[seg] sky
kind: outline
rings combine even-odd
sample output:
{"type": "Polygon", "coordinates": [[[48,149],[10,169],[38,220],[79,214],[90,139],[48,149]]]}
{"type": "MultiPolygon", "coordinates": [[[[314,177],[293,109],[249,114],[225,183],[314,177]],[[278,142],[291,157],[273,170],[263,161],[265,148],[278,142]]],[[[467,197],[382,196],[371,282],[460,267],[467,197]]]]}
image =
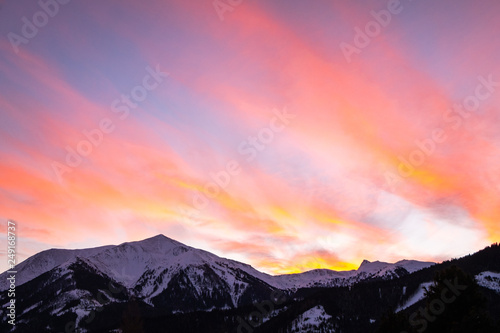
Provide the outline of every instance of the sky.
{"type": "Polygon", "coordinates": [[[464,256],[500,240],[500,21],[499,1],[431,0],[350,1],[220,0],[70,1],[66,0],[0,1],[0,226],[0,271],[7,270],[7,221],[15,221],[17,262],[48,248],[84,248],[144,239],[160,233],[191,246],[247,263],[269,274],[296,273],[318,268],[355,270],[364,259],[394,262],[404,259],[439,261],[464,256]]]}

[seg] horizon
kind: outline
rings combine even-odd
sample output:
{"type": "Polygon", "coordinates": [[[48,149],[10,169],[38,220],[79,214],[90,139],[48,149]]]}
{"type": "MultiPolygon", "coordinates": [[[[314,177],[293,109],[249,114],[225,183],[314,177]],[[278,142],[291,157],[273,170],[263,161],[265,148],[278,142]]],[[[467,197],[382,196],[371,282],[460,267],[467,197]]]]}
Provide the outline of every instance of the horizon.
{"type": "MultiPolygon", "coordinates": [[[[327,1],[210,0],[192,3],[179,0],[111,1],[100,3],[54,0],[30,2],[3,1],[0,9],[0,225],[6,235],[9,221],[16,221],[17,263],[46,248],[82,248],[142,239],[151,234],[165,234],[178,241],[244,263],[269,274],[289,274],[317,269],[352,270],[363,260],[397,262],[398,258],[434,262],[463,256],[500,241],[500,76],[499,1],[488,0],[476,4],[465,0],[433,2],[428,0],[327,1]]],[[[0,271],[8,270],[7,237],[0,237],[0,271]]]]}
{"type": "MultiPolygon", "coordinates": [[[[33,255],[33,256],[38,254],[42,252],[53,250],[66,250],[70,251],[77,250],[85,250],[102,247],[113,247],[120,246],[125,244],[134,243],[138,243],[152,239],[161,236],[170,240],[192,248],[197,250],[208,251],[206,249],[193,247],[188,244],[185,244],[163,234],[157,234],[145,238],[140,240],[127,241],[122,243],[116,244],[104,244],[93,247],[87,248],[53,248],[45,249],[33,255]]],[[[379,260],[371,260],[363,259],[356,269],[334,270],[326,268],[317,268],[308,270],[301,272],[281,274],[273,274],[269,272],[262,271],[257,268],[252,266],[255,269],[264,273],[275,276],[277,275],[281,275],[298,274],[316,270],[327,270],[340,272],[353,271],[359,270],[365,261],[368,263],[380,263],[394,265],[404,261],[411,261],[426,262],[426,261],[415,260],[411,258],[403,258],[393,262],[387,262],[379,260]]],[[[473,251],[473,252],[457,258],[451,258],[451,257],[441,261],[428,261],[426,263],[440,264],[446,261],[448,261],[462,258],[469,255],[477,253],[499,243],[493,243],[483,248],[473,251]]],[[[234,260],[221,254],[212,253],[223,259],[234,260]]],[[[242,262],[240,263],[247,264],[249,263],[242,262]]],[[[0,274],[5,272],[1,271],[0,274]]]]}

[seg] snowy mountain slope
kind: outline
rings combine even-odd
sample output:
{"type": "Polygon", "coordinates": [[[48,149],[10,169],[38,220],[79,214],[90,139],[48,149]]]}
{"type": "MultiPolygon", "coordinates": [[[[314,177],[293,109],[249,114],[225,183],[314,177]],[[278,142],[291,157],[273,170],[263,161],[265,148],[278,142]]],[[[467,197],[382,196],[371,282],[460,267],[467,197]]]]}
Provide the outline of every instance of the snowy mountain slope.
{"type": "MultiPolygon", "coordinates": [[[[294,328],[296,332],[338,332],[357,327],[376,327],[382,311],[373,305],[382,302],[385,307],[404,309],[421,300],[423,288],[432,277],[434,268],[418,271],[433,264],[404,260],[393,264],[389,263],[364,261],[357,270],[338,272],[325,269],[314,270],[298,274],[272,276],[258,271],[246,264],[219,257],[211,253],[188,246],[159,234],[146,240],[87,250],[49,250],[34,256],[18,266],[19,273],[35,277],[16,287],[18,324],[16,332],[64,331],[65,324],[72,322],[83,332],[106,332],[121,327],[124,317],[137,305],[144,318],[152,318],[142,322],[149,332],[162,331],[167,327],[175,331],[198,332],[204,328],[203,323],[208,323],[214,333],[233,331],[240,323],[238,318],[245,318],[256,310],[263,311],[261,304],[267,304],[276,290],[284,295],[287,303],[267,317],[259,327],[264,332],[275,332],[279,328],[294,328]],[[401,302],[409,285],[414,289],[419,286],[406,302],[401,302]],[[44,260],[37,267],[35,258],[44,260]],[[194,318],[203,318],[199,326],[194,318]],[[109,292],[120,289],[118,293],[109,292]]],[[[500,277],[488,270],[495,270],[492,259],[484,260],[481,253],[473,257],[480,262],[482,269],[474,272],[479,283],[490,289],[497,288],[500,277]]],[[[0,306],[6,306],[9,298],[6,291],[0,292],[0,306]]],[[[7,327],[0,324],[0,331],[7,327]]],[[[471,256],[462,260],[468,262],[471,256]]],[[[0,318],[5,322],[4,313],[0,318]]]]}
{"type": "Polygon", "coordinates": [[[479,285],[486,288],[490,289],[500,294],[500,273],[490,272],[491,271],[487,271],[479,274],[475,276],[476,279],[479,285]]]}
{"type": "MultiPolygon", "coordinates": [[[[190,247],[161,235],[143,241],[126,243],[105,250],[87,258],[92,263],[102,272],[130,289],[135,296],[151,304],[153,299],[166,291],[170,290],[169,285],[174,284],[176,288],[183,285],[193,291],[198,295],[207,294],[204,296],[213,298],[215,294],[222,292],[226,294],[218,296],[224,298],[223,307],[232,307],[237,306],[246,289],[251,285],[248,281],[258,279],[252,283],[260,282],[270,288],[269,283],[271,276],[257,271],[250,266],[230,260],[221,258],[208,252],[190,247]],[[229,294],[230,302],[226,301],[229,294]]],[[[155,300],[159,302],[160,297],[155,300]]]]}
{"type": "Polygon", "coordinates": [[[271,277],[271,281],[268,283],[281,289],[290,290],[296,290],[301,288],[320,287],[349,286],[363,280],[374,278],[390,279],[399,277],[403,273],[412,273],[436,264],[431,262],[426,262],[403,260],[393,264],[378,261],[370,262],[365,259],[357,270],[345,271],[336,271],[325,269],[312,270],[307,272],[295,274],[283,275],[271,277]],[[399,271],[404,268],[404,271],[399,271]]]}
{"type": "Polygon", "coordinates": [[[431,262],[423,262],[411,260],[404,260],[397,262],[393,264],[379,261],[372,262],[364,260],[356,272],[361,273],[375,274],[378,276],[383,276],[389,272],[393,271],[397,268],[403,268],[410,273],[426,268],[436,263],[431,262]]]}
{"type": "MultiPolygon", "coordinates": [[[[271,276],[257,271],[248,265],[222,258],[205,251],[192,248],[164,236],[160,235],[142,241],[125,243],[120,245],[75,251],[51,250],[35,255],[18,266],[18,287],[48,272],[54,275],[46,277],[47,283],[61,274],[62,270],[75,264],[83,262],[95,273],[126,287],[129,293],[146,303],[160,305],[164,308],[175,305],[172,310],[192,311],[197,309],[202,310],[213,308],[233,308],[243,304],[250,304],[257,298],[268,297],[274,288],[264,281],[270,281],[271,276]]],[[[81,294],[81,290],[76,287],[71,291],[75,294],[81,294]]],[[[2,290],[7,289],[6,284],[2,290]]]]}
{"type": "MultiPolygon", "coordinates": [[[[107,276],[103,275],[88,259],[77,257],[66,262],[16,288],[16,307],[19,311],[16,315],[16,331],[24,332],[27,327],[31,327],[35,318],[59,318],[65,322],[79,321],[86,315],[99,308],[102,304],[112,302],[118,303],[127,301],[129,296],[125,288],[114,282],[107,276]],[[111,286],[116,290],[123,290],[119,293],[114,294],[107,292],[111,286]]],[[[0,304],[5,305],[9,300],[5,292],[0,294],[0,304]]],[[[55,328],[46,326],[44,331],[56,332],[55,328]]],[[[5,321],[4,313],[1,319],[5,321]]]]}
{"type": "MultiPolygon", "coordinates": [[[[203,274],[209,269],[226,282],[228,290],[232,295],[234,306],[238,302],[248,284],[246,280],[250,278],[257,279],[272,288],[284,290],[294,290],[316,286],[346,286],[370,278],[391,278],[398,277],[397,269],[403,268],[410,273],[429,266],[433,263],[404,260],[394,264],[364,261],[358,270],[340,272],[322,269],[296,274],[273,276],[258,271],[249,265],[232,260],[221,258],[211,253],[190,247],[162,235],[140,241],[123,243],[117,246],[109,246],[79,250],[48,250],[31,257],[17,266],[17,286],[21,285],[34,278],[66,262],[74,260],[78,257],[87,259],[101,272],[110,277],[115,281],[133,290],[135,295],[148,301],[162,292],[168,285],[172,278],[183,272],[192,283],[194,288],[199,289],[196,281],[203,281],[203,274]]],[[[0,277],[0,290],[6,290],[7,286],[4,272],[0,277]]]]}
{"type": "Polygon", "coordinates": [[[394,266],[396,266],[404,268],[410,273],[414,273],[415,272],[431,266],[435,264],[434,262],[426,262],[411,260],[402,260],[395,263],[394,266]]]}
{"type": "MultiPolygon", "coordinates": [[[[109,309],[118,308],[125,302],[136,299],[144,306],[171,314],[191,313],[195,311],[206,311],[232,309],[248,306],[269,298],[277,289],[289,295],[301,288],[347,286],[367,279],[380,278],[385,280],[407,275],[409,270],[428,266],[432,263],[404,262],[394,264],[364,261],[358,270],[339,272],[324,269],[314,270],[298,274],[272,276],[258,271],[249,265],[220,257],[206,251],[190,247],[162,235],[140,241],[123,243],[119,245],[79,250],[50,250],[39,253],[17,266],[17,293],[24,295],[19,301],[19,323],[29,327],[33,327],[33,316],[57,317],[59,321],[73,321],[78,324],[102,306],[106,305],[109,309]],[[109,292],[110,284],[122,288],[124,292],[117,295],[109,292]]],[[[6,302],[6,291],[0,293],[0,303],[6,302]]],[[[7,289],[4,283],[3,290],[7,289]]]]}
{"type": "Polygon", "coordinates": [[[189,248],[178,242],[163,236],[157,236],[142,241],[125,243],[104,250],[94,255],[88,257],[100,270],[112,277],[117,281],[128,287],[133,287],[146,270],[162,265],[168,267],[179,262],[178,255],[189,249],[189,248]]]}
{"type": "Polygon", "coordinates": [[[297,317],[291,324],[291,329],[287,332],[294,333],[309,333],[336,332],[333,323],[330,322],[332,317],[325,312],[324,308],[320,305],[312,308],[297,317]]]}
{"type": "Polygon", "coordinates": [[[425,298],[425,293],[427,288],[428,290],[433,284],[433,282],[425,282],[427,283],[422,283],[409,299],[397,308],[396,311],[397,312],[401,311],[411,306],[421,300],[425,298]]]}
{"type": "MultiPolygon", "coordinates": [[[[112,245],[93,248],[73,250],[59,249],[50,249],[39,253],[30,257],[16,266],[15,269],[17,271],[16,278],[16,285],[19,286],[47,272],[60,265],[77,257],[88,257],[96,254],[100,252],[115,247],[112,245]]],[[[8,289],[6,277],[7,277],[7,272],[0,274],[0,291],[8,289]]]]}
{"type": "Polygon", "coordinates": [[[326,286],[344,286],[348,279],[353,277],[357,274],[356,271],[345,271],[339,272],[326,269],[317,269],[302,273],[273,276],[271,283],[276,286],[278,286],[282,289],[291,290],[296,290],[302,288],[326,286]]]}

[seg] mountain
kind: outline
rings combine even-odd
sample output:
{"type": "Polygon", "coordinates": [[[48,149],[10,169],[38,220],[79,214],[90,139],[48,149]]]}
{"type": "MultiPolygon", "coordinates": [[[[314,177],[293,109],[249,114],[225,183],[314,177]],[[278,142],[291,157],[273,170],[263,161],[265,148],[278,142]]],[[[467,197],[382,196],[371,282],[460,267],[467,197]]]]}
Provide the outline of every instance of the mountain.
{"type": "MultiPolygon", "coordinates": [[[[114,247],[112,246],[105,246],[103,247],[76,250],[56,249],[52,249],[41,252],[29,258],[16,266],[17,273],[16,278],[16,282],[17,286],[21,285],[54,268],[64,263],[77,257],[88,257],[107,249],[114,247]]],[[[0,275],[0,291],[6,290],[8,285],[6,278],[7,274],[4,273],[0,275]]]]}
{"type": "MultiPolygon", "coordinates": [[[[337,272],[332,270],[322,269],[312,270],[304,273],[273,276],[260,272],[248,265],[235,261],[221,258],[208,252],[190,247],[162,235],[157,236],[141,241],[124,243],[117,246],[106,246],[94,248],[77,250],[51,249],[35,255],[16,266],[17,272],[16,281],[19,286],[59,266],[64,263],[77,261],[78,258],[85,259],[103,274],[128,288],[134,289],[134,296],[149,300],[162,290],[176,273],[195,267],[209,266],[220,276],[232,275],[237,280],[235,272],[242,272],[258,279],[272,287],[284,290],[295,290],[308,287],[319,286],[349,285],[364,279],[378,277],[390,278],[398,275],[396,271],[403,269],[409,273],[428,267],[435,263],[404,260],[393,264],[376,261],[376,262],[363,261],[358,270],[337,272]]],[[[6,272],[0,275],[0,291],[7,290],[6,272]]],[[[231,284],[234,285],[235,281],[230,280],[231,284]]]]}
{"type": "MultiPolygon", "coordinates": [[[[0,331],[27,332],[44,331],[63,332],[73,325],[81,332],[127,332],[126,326],[148,326],[147,332],[156,332],[155,328],[170,327],[172,332],[207,331],[206,322],[216,332],[243,330],[269,328],[272,333],[278,323],[304,331],[315,320],[329,322],[318,325],[318,329],[328,332],[346,327],[329,301],[317,301],[327,294],[340,303],[350,299],[362,290],[375,297],[382,297],[383,290],[439,266],[433,263],[405,260],[393,264],[376,261],[364,261],[357,270],[340,272],[323,269],[296,274],[273,276],[258,271],[246,264],[220,257],[208,252],[190,247],[162,235],[140,241],[83,250],[65,250],[53,249],[36,254],[17,266],[16,285],[16,328],[7,325],[6,312],[3,316],[0,331]],[[256,305],[262,304],[263,313],[257,326],[247,325],[254,320],[248,313],[255,314],[256,305]],[[368,290],[362,289],[370,284],[377,287],[368,290]]],[[[423,283],[428,282],[433,278],[417,278],[419,285],[410,284],[387,299],[404,309],[412,307],[420,298],[409,299],[423,283]]],[[[483,286],[495,286],[498,270],[490,265],[488,269],[480,270],[476,273],[490,272],[482,275],[483,286]]],[[[0,275],[0,304],[5,305],[9,302],[6,272],[0,275]]],[[[374,313],[369,320],[378,321],[374,313]]]]}

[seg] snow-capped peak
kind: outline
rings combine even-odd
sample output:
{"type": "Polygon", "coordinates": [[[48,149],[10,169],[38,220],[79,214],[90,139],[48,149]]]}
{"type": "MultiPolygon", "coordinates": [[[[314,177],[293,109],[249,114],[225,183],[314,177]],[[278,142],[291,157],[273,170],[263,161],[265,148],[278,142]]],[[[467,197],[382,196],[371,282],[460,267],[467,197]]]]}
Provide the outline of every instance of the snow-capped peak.
{"type": "Polygon", "coordinates": [[[364,259],[358,269],[362,268],[362,267],[367,265],[371,263],[371,262],[365,259],[365,261],[364,259]]]}
{"type": "Polygon", "coordinates": [[[363,261],[356,272],[373,273],[384,273],[395,269],[399,267],[404,269],[411,273],[428,267],[436,263],[431,262],[424,262],[412,260],[402,260],[395,263],[390,263],[378,261],[371,262],[367,260],[363,260],[363,261]]]}
{"type": "Polygon", "coordinates": [[[392,264],[384,262],[377,261],[373,262],[367,261],[369,260],[364,260],[360,266],[357,271],[359,272],[374,273],[378,272],[390,266],[392,266],[395,264],[392,264]]]}
{"type": "MultiPolygon", "coordinates": [[[[275,288],[286,290],[293,290],[315,286],[351,285],[363,279],[377,277],[390,278],[394,277],[394,271],[400,267],[405,268],[410,273],[429,266],[434,263],[405,260],[392,264],[378,261],[372,262],[365,259],[357,270],[337,272],[332,270],[314,270],[298,274],[272,276],[258,271],[249,265],[232,260],[219,257],[206,251],[190,247],[161,234],[139,241],[128,242],[115,246],[109,246],[79,250],[49,250],[36,254],[17,266],[18,273],[17,277],[18,285],[24,284],[34,278],[65,263],[74,261],[77,257],[84,258],[90,265],[109,277],[128,288],[132,288],[146,298],[161,291],[168,283],[173,275],[181,270],[195,270],[201,267],[208,267],[226,280],[230,279],[231,283],[236,283],[241,271],[275,288]],[[161,285],[153,281],[161,276],[161,285]]],[[[0,277],[0,290],[6,290],[6,280],[4,272],[0,277]]]]}
{"type": "Polygon", "coordinates": [[[174,246],[185,246],[185,245],[162,234],[158,234],[158,235],[142,240],[138,241],[123,243],[124,244],[136,244],[140,245],[145,248],[162,248],[174,246]]]}
{"type": "MultiPolygon", "coordinates": [[[[77,257],[88,257],[100,252],[114,247],[114,245],[100,247],[74,250],[62,249],[52,249],[46,250],[32,256],[14,267],[17,272],[16,277],[16,283],[18,286],[23,284],[54,268],[67,262],[73,260],[77,257]]],[[[7,286],[7,279],[6,281],[7,272],[0,274],[0,290],[5,290],[7,286]]]]}
{"type": "Polygon", "coordinates": [[[413,260],[405,260],[407,259],[396,262],[394,265],[405,269],[410,273],[426,268],[436,263],[431,262],[425,262],[413,260]]]}

